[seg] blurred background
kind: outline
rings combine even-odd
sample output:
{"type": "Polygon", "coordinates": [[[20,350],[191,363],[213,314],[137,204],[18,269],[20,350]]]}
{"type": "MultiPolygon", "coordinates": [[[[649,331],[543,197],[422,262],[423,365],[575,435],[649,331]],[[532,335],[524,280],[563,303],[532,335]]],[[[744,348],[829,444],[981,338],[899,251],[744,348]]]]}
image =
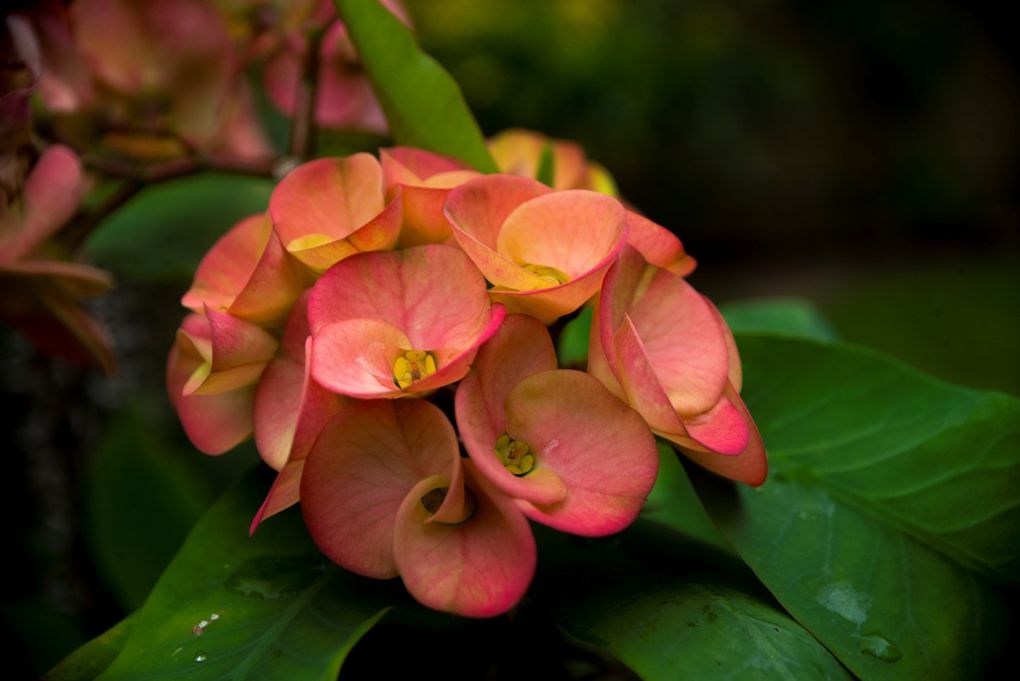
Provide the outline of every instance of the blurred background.
{"type": "MultiPolygon", "coordinates": [[[[421,44],[454,75],[486,134],[520,126],[578,142],[614,174],[623,196],[655,220],[673,229],[701,264],[690,281],[719,304],[774,295],[803,297],[817,304],[844,339],[889,353],[926,372],[963,385],[1020,394],[1020,56],[1004,5],[987,2],[841,0],[821,3],[792,0],[406,0],[421,44]]],[[[194,237],[167,232],[158,246],[169,256],[117,272],[121,286],[95,309],[112,329],[122,370],[114,380],[40,358],[16,334],[0,329],[3,446],[8,457],[2,511],[14,523],[3,595],[4,647],[15,647],[26,672],[37,677],[69,652],[137,607],[198,516],[225,486],[257,458],[250,446],[218,459],[203,458],[187,445],[162,392],[163,362],[183,312],[176,302],[190,281],[194,259],[236,218],[263,208],[270,186],[204,176],[178,194],[131,205],[116,225],[124,236],[139,221],[180,219],[182,195],[209,228],[194,237]]]]}

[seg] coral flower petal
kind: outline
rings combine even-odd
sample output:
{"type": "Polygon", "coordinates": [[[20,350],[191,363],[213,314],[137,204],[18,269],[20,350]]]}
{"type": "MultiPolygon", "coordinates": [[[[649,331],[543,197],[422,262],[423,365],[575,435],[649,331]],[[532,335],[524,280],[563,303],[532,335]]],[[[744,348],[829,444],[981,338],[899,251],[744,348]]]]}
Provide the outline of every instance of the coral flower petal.
{"type": "Polygon", "coordinates": [[[394,577],[397,573],[393,552],[394,523],[402,503],[410,490],[423,479],[439,474],[447,481],[457,480],[460,458],[455,432],[441,411],[430,403],[419,400],[392,401],[374,400],[353,402],[326,425],[307,456],[300,489],[301,505],[306,524],[315,542],[326,555],[345,568],[362,575],[379,578],[394,577]]]}
{"type": "Polygon", "coordinates": [[[640,413],[653,430],[687,435],[680,418],[660,382],[637,333],[628,316],[624,316],[624,325],[615,335],[612,347],[616,348],[618,363],[621,367],[620,380],[629,404],[640,413]]]}
{"type": "Polygon", "coordinates": [[[78,208],[83,182],[81,164],[74,152],[62,145],[53,145],[43,153],[30,173],[23,188],[23,201],[13,208],[0,207],[0,262],[7,262],[19,259],[27,255],[66,223],[78,208]]]}
{"type": "Polygon", "coordinates": [[[746,426],[747,444],[739,454],[729,456],[709,451],[704,451],[704,445],[696,441],[692,442],[686,438],[678,438],[666,433],[659,434],[679,445],[686,456],[705,468],[724,477],[754,486],[762,485],[767,476],[767,459],[764,445],[759,432],[745,405],[733,386],[729,385],[724,393],[724,399],[737,410],[746,426]]]}
{"type": "Polygon", "coordinates": [[[183,395],[184,385],[201,363],[201,359],[182,351],[178,343],[170,351],[167,367],[167,382],[169,397],[190,440],[200,451],[210,455],[222,454],[246,439],[252,433],[253,419],[254,387],[207,395],[183,395]]]}
{"type": "Polygon", "coordinates": [[[522,499],[518,504],[531,519],[571,533],[589,536],[602,536],[620,531],[632,522],[642,507],[657,475],[658,459],[654,438],[641,416],[606,390],[596,379],[583,372],[568,370],[555,370],[531,376],[516,386],[506,399],[507,431],[513,438],[527,442],[538,461],[535,473],[545,468],[551,469],[566,485],[566,496],[556,504],[540,505],[522,499]]]}
{"type": "Polygon", "coordinates": [[[469,461],[463,464],[468,471],[468,486],[475,503],[475,514],[459,525],[428,521],[428,512],[420,499],[424,494],[444,482],[439,476],[421,480],[404,499],[397,514],[392,553],[407,590],[421,603],[431,608],[468,617],[491,617],[508,611],[523,597],[534,575],[536,560],[535,543],[526,519],[510,500],[491,488],[481,476],[472,475],[469,461]]]}
{"type": "Polygon", "coordinates": [[[685,428],[693,439],[705,447],[722,455],[739,455],[748,446],[750,438],[749,428],[740,411],[731,401],[723,397],[710,411],[696,417],[684,419],[685,428]]]}
{"type": "Polygon", "coordinates": [[[283,179],[270,197],[269,213],[286,249],[316,272],[322,272],[334,263],[359,251],[389,249],[396,243],[402,217],[402,207],[399,195],[387,205],[384,201],[382,172],[378,162],[369,154],[359,153],[346,158],[320,159],[302,164],[283,179]]]}
{"type": "Polygon", "coordinates": [[[300,499],[300,483],[305,462],[304,458],[287,463],[279,472],[266,497],[252,521],[249,528],[249,534],[253,535],[260,524],[270,517],[296,504],[300,499]]]}
{"type": "Polygon", "coordinates": [[[495,285],[518,290],[526,290],[547,285],[542,279],[523,269],[516,263],[497,252],[497,239],[504,222],[521,204],[540,196],[551,193],[550,189],[539,182],[525,178],[501,175],[482,176],[451,191],[446,203],[445,212],[453,227],[453,234],[462,249],[473,261],[486,278],[495,285]]]}
{"type": "Polygon", "coordinates": [[[506,470],[497,458],[494,446],[497,438],[506,432],[505,400],[515,386],[529,376],[556,368],[556,356],[549,333],[543,325],[533,318],[522,315],[509,315],[496,334],[478,353],[471,372],[458,386],[455,402],[457,422],[465,447],[480,472],[507,494],[541,503],[553,503],[565,497],[566,488],[557,475],[550,470],[537,470],[525,479],[516,477],[506,470]]]}
{"type": "Polygon", "coordinates": [[[255,215],[241,221],[217,241],[200,263],[192,286],[182,299],[182,305],[200,313],[204,306],[229,312],[235,316],[258,323],[274,323],[285,315],[301,292],[304,284],[303,275],[288,256],[267,215],[255,215]]]}
{"type": "Polygon", "coordinates": [[[728,377],[728,348],[725,334],[713,307],[680,276],[664,270],[657,270],[648,284],[643,296],[631,309],[628,315],[641,341],[647,357],[675,409],[683,414],[703,413],[719,401],[728,377]]]}
{"type": "Polygon", "coordinates": [[[336,393],[364,399],[374,399],[399,396],[403,394],[395,382],[393,366],[396,359],[402,351],[411,349],[411,343],[402,331],[388,323],[377,319],[351,319],[330,324],[321,329],[313,339],[310,361],[313,378],[323,386],[336,393]]]}
{"type": "Polygon", "coordinates": [[[627,212],[628,235],[628,244],[640,252],[649,263],[683,276],[690,274],[696,267],[695,259],[687,255],[679,238],[666,228],[632,211],[627,212]]]}
{"type": "MultiPolygon", "coordinates": [[[[293,343],[289,336],[297,335],[294,327],[303,327],[307,335],[303,309],[296,308],[289,321],[282,346],[284,353],[274,359],[266,368],[257,387],[254,406],[255,412],[254,436],[258,451],[265,462],[279,472],[287,462],[304,458],[323,427],[345,404],[344,398],[327,390],[314,381],[310,374],[310,363],[305,361],[310,352],[306,353],[303,346],[297,354],[287,353],[293,343]]],[[[311,338],[306,339],[310,351],[311,338]]]]}
{"type": "Polygon", "coordinates": [[[575,280],[588,274],[615,258],[621,247],[626,230],[626,212],[620,203],[611,197],[585,190],[569,190],[544,195],[523,203],[506,218],[497,237],[497,252],[518,264],[535,263],[556,268],[575,280]]]}

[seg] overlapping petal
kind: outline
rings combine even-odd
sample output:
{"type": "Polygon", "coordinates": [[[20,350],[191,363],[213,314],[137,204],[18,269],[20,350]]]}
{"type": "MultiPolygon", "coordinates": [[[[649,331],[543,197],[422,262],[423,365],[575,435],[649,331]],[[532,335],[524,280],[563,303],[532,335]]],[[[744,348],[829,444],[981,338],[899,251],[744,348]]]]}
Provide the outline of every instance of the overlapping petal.
{"type": "Polygon", "coordinates": [[[363,153],[344,158],[319,159],[301,165],[285,177],[273,192],[270,199],[269,212],[284,247],[314,272],[321,273],[340,260],[359,252],[392,249],[398,237],[402,219],[402,204],[399,194],[386,203],[381,168],[374,156],[363,153]]]}
{"type": "Polygon", "coordinates": [[[362,398],[390,398],[428,391],[461,379],[466,373],[478,347],[495,332],[503,318],[503,308],[489,304],[484,281],[467,257],[451,246],[427,245],[393,252],[361,254],[341,262],[326,273],[312,289],[308,312],[313,337],[312,376],[324,386],[339,393],[362,398]],[[402,388],[394,375],[396,360],[410,350],[431,354],[435,367],[402,388]]]}
{"type": "Polygon", "coordinates": [[[582,372],[557,370],[547,330],[534,319],[514,314],[479,354],[472,372],[460,385],[456,398],[457,419],[466,448],[478,470],[503,492],[515,498],[524,513],[534,520],[574,533],[595,536],[610,534],[624,528],[635,518],[656,478],[657,458],[653,437],[642,417],[606,390],[596,379],[582,372]],[[533,463],[522,472],[511,472],[497,452],[499,437],[507,437],[525,445],[533,463]]]}
{"type": "Polygon", "coordinates": [[[195,312],[201,313],[205,306],[260,324],[272,324],[284,318],[304,288],[306,276],[287,254],[267,215],[255,215],[242,220],[216,242],[200,263],[191,287],[182,298],[182,304],[195,312]]]}
{"type": "Polygon", "coordinates": [[[465,461],[466,482],[473,506],[473,514],[463,523],[432,522],[421,500],[423,494],[443,483],[442,479],[433,478],[423,481],[406,496],[397,514],[394,538],[394,559],[406,588],[421,603],[434,609],[470,617],[490,617],[505,613],[523,597],[534,575],[537,557],[535,543],[526,519],[510,500],[493,488],[482,475],[477,474],[469,461],[465,461]]]}
{"type": "Polygon", "coordinates": [[[388,198],[398,192],[402,192],[404,209],[404,222],[398,244],[405,247],[428,243],[439,243],[447,241],[451,234],[449,223],[443,212],[443,207],[451,189],[479,175],[465,164],[452,158],[406,146],[380,150],[380,157],[388,198]]]}
{"type": "Polygon", "coordinates": [[[532,180],[504,175],[478,178],[453,190],[447,200],[446,213],[452,224],[454,237],[494,287],[491,293],[493,300],[504,304],[510,312],[525,312],[547,323],[576,309],[597,292],[604,274],[625,243],[627,231],[626,211],[617,200],[597,193],[583,190],[555,192],[532,180]]]}
{"type": "Polygon", "coordinates": [[[206,316],[191,314],[184,321],[168,358],[167,369],[168,393],[188,437],[199,450],[212,455],[224,453],[246,439],[252,433],[255,386],[263,370],[276,351],[277,341],[259,327],[221,312],[207,309],[206,316]]]}
{"type": "Polygon", "coordinates": [[[356,573],[375,578],[393,577],[398,574],[393,547],[395,522],[404,499],[422,480],[437,477],[463,501],[462,475],[456,435],[440,409],[425,401],[376,401],[355,401],[328,423],[307,456],[301,484],[301,505],[307,526],[317,545],[335,562],[356,573]]]}
{"type": "Polygon", "coordinates": [[[622,392],[629,404],[640,413],[655,432],[682,447],[696,461],[711,470],[749,484],[762,484],[766,473],[765,453],[757,430],[734,386],[740,382],[739,360],[733,338],[717,310],[677,274],[649,265],[637,250],[627,248],[605,278],[590,349],[590,369],[612,390],[622,392]]]}

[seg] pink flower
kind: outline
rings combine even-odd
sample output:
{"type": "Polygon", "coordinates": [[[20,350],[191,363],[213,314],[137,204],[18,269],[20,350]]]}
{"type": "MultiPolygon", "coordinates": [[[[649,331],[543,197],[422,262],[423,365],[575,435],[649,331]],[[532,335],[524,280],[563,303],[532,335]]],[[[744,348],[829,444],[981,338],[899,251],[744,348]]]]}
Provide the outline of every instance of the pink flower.
{"type": "Polygon", "coordinates": [[[269,213],[285,249],[300,260],[316,275],[345,258],[359,252],[392,249],[401,229],[402,207],[399,193],[387,203],[385,199],[382,171],[378,161],[370,154],[360,153],[344,158],[319,159],[301,165],[285,177],[274,190],[270,198],[269,213]]]}
{"type": "MultiPolygon", "coordinates": [[[[555,189],[590,189],[619,199],[616,183],[602,165],[589,161],[583,149],[574,142],[553,139],[536,132],[519,129],[509,129],[489,139],[488,147],[501,172],[537,180],[543,154],[551,153],[553,176],[551,187],[555,189]]],[[[686,254],[680,241],[672,232],[643,216],[628,206],[627,217],[628,230],[627,243],[642,253],[649,262],[683,275],[689,274],[695,267],[696,261],[686,254]]]]}
{"type": "Polygon", "coordinates": [[[404,247],[429,243],[439,243],[449,241],[451,236],[450,225],[443,212],[443,206],[452,188],[480,175],[461,162],[445,156],[409,147],[396,147],[380,150],[380,158],[388,197],[393,197],[399,192],[403,195],[404,213],[404,223],[398,244],[404,247]]]}
{"type": "Polygon", "coordinates": [[[508,311],[529,314],[547,323],[578,308],[598,291],[603,276],[625,243],[627,230],[626,211],[615,199],[590,191],[574,190],[556,192],[533,180],[505,175],[492,175],[473,180],[454,189],[447,200],[446,209],[456,240],[494,288],[490,292],[492,299],[505,305],[508,311]]]}
{"type": "Polygon", "coordinates": [[[601,165],[590,162],[581,146],[571,141],[554,139],[537,132],[520,129],[508,129],[488,139],[488,147],[501,173],[537,179],[543,155],[548,147],[551,156],[553,172],[552,188],[559,190],[568,189],[587,189],[613,196],[617,195],[615,183],[610,175],[601,165]]]}
{"type": "Polygon", "coordinates": [[[80,307],[79,300],[103,294],[113,285],[110,276],[105,272],[89,266],[58,259],[48,253],[50,238],[71,219],[78,207],[83,185],[82,169],[79,160],[70,149],[59,145],[47,148],[30,172],[18,197],[10,205],[0,204],[0,279],[4,292],[0,302],[0,317],[19,329],[42,351],[83,363],[96,363],[108,373],[113,373],[115,363],[108,336],[101,326],[80,307]]]}
{"type": "Polygon", "coordinates": [[[213,6],[201,0],[162,0],[156,3],[127,0],[78,0],[66,9],[56,2],[47,2],[25,14],[35,30],[41,65],[40,93],[45,104],[57,114],[78,114],[68,133],[102,139],[103,145],[131,156],[146,158],[184,155],[188,145],[249,158],[266,158],[272,150],[257,120],[225,20],[213,6]]]}
{"type": "Polygon", "coordinates": [[[278,355],[268,364],[259,381],[254,398],[254,435],[257,448],[263,460],[279,474],[251,525],[252,534],[262,521],[299,501],[299,486],[306,456],[325,424],[343,408],[348,400],[323,388],[311,378],[306,350],[311,344],[306,314],[308,293],[296,302],[286,325],[278,355]]]}
{"type": "Polygon", "coordinates": [[[511,501],[492,489],[485,479],[475,475],[469,461],[462,463],[454,430],[438,408],[423,400],[354,402],[327,424],[308,456],[301,484],[301,507],[311,535],[322,551],[338,564],[361,575],[380,579],[400,576],[409,592],[425,606],[470,617],[489,617],[506,612],[521,599],[533,576],[536,559],[535,545],[527,521],[511,501]]]}
{"type": "Polygon", "coordinates": [[[301,293],[307,277],[300,267],[289,258],[267,215],[253,215],[239,222],[215,243],[199,264],[191,287],[182,298],[182,304],[196,313],[202,313],[206,306],[258,324],[273,324],[285,318],[293,303],[301,293]]]}
{"type": "Polygon", "coordinates": [[[481,349],[469,375],[460,383],[456,396],[456,418],[466,448],[474,465],[496,488],[515,499],[518,506],[531,519],[571,533],[592,536],[610,535],[627,527],[638,514],[657,477],[658,458],[653,436],[641,416],[607,391],[597,380],[580,371],[556,370],[556,355],[548,332],[540,322],[523,315],[509,315],[496,335],[481,349]]]}
{"type": "Polygon", "coordinates": [[[167,382],[169,397],[191,442],[200,450],[209,455],[222,454],[246,439],[251,434],[253,426],[253,407],[256,385],[266,366],[275,354],[278,342],[260,327],[222,312],[206,308],[205,315],[191,314],[183,322],[167,361],[167,382]]]}
{"type": "Polygon", "coordinates": [[[733,337],[718,311],[678,274],[649,265],[637,250],[625,249],[617,263],[607,273],[592,328],[588,371],[601,380],[610,390],[639,412],[655,433],[677,444],[689,458],[719,475],[753,485],[762,484],[768,471],[764,447],[756,426],[739,395],[741,367],[733,337]]]}
{"type": "Polygon", "coordinates": [[[505,315],[501,305],[490,305],[482,277],[460,250],[444,245],[427,245],[394,252],[361,254],[347,259],[330,269],[313,287],[307,310],[312,333],[311,374],[321,385],[335,392],[358,398],[396,398],[430,391],[461,379],[467,372],[479,346],[495,332],[505,315]]]}

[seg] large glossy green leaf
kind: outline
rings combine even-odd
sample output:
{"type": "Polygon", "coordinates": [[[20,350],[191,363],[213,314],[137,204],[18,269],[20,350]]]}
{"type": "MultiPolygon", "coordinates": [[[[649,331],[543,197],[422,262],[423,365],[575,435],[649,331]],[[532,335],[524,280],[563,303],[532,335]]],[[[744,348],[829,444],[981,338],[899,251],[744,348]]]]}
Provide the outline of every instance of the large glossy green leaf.
{"type": "Polygon", "coordinates": [[[149,186],[103,222],[90,236],[85,245],[86,252],[100,264],[114,272],[122,280],[136,282],[190,281],[199,261],[216,239],[243,217],[266,210],[273,183],[267,179],[207,173],[149,186]]]}
{"type": "Polygon", "coordinates": [[[419,147],[459,158],[483,172],[495,172],[497,168],[488,151],[481,132],[465,101],[458,85],[436,61],[420,50],[411,31],[376,0],[334,0],[338,11],[345,23],[385,114],[395,140],[400,144],[419,147]]]}
{"type": "Polygon", "coordinates": [[[100,678],[109,681],[124,679],[294,679],[334,680],[345,657],[357,640],[382,617],[399,593],[391,583],[360,578],[331,565],[311,543],[299,513],[293,509],[264,523],[253,538],[248,538],[248,525],[268,486],[267,476],[258,471],[244,478],[212,507],[193,531],[136,616],[130,634],[119,656],[100,678]]]}
{"type": "Polygon", "coordinates": [[[133,614],[124,619],[99,636],[78,648],[44,676],[43,681],[92,681],[107,669],[121,651],[132,629],[134,618],[133,614]]]}
{"type": "Polygon", "coordinates": [[[744,397],[763,434],[770,456],[770,480],[758,489],[701,482],[697,487],[715,520],[742,556],[783,605],[860,677],[948,679],[977,676],[999,640],[1003,606],[990,581],[1015,584],[1020,572],[1020,402],[1013,397],[955,387],[932,379],[881,355],[851,347],[776,336],[746,334],[737,336],[745,367],[744,397]]]}
{"type": "Polygon", "coordinates": [[[662,528],[640,522],[623,535],[613,540],[587,541],[559,537],[560,550],[569,549],[563,556],[548,557],[552,551],[544,551],[540,579],[548,589],[554,617],[568,635],[614,656],[648,681],[683,679],[847,679],[852,678],[834,657],[813,637],[772,602],[766,592],[726,558],[701,544],[690,544],[662,528]]]}
{"type": "Polygon", "coordinates": [[[731,302],[721,306],[720,310],[734,333],[745,332],[765,332],[823,340],[835,340],[839,337],[835,330],[812,302],[798,298],[770,298],[766,299],[731,302]]]}

